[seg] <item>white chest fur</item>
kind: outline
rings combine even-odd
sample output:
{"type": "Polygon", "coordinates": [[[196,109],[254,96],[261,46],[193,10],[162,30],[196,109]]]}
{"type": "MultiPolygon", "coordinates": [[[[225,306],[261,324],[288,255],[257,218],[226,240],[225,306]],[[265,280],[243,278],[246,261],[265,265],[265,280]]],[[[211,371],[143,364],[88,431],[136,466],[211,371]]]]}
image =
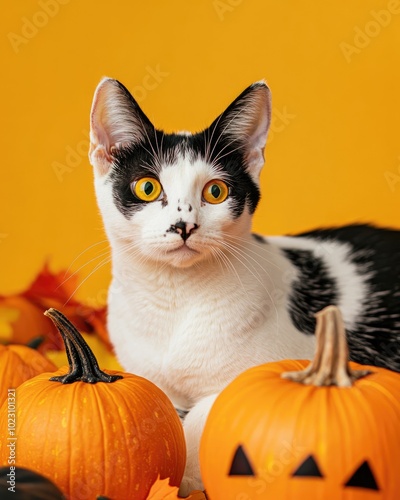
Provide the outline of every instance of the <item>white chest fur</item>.
{"type": "Polygon", "coordinates": [[[164,390],[176,405],[182,408],[189,408],[204,396],[218,392],[233,378],[248,367],[268,361],[290,357],[312,357],[314,338],[297,332],[287,315],[287,302],[289,283],[296,273],[291,264],[273,246],[248,241],[247,259],[228,256],[221,262],[211,260],[202,264],[201,268],[180,269],[121,262],[114,263],[114,278],[109,297],[109,330],[119,360],[127,370],[150,379],[164,390]]]}

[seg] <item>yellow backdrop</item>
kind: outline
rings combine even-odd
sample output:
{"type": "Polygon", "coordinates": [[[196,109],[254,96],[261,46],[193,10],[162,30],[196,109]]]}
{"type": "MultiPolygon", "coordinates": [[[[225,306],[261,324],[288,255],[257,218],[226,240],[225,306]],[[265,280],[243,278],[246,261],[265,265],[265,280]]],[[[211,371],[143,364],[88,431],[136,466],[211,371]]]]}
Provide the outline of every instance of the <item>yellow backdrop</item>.
{"type": "Polygon", "coordinates": [[[131,90],[155,125],[168,131],[185,129],[198,130],[206,126],[250,83],[265,77],[273,92],[273,119],[262,180],[263,198],[255,218],[254,230],[272,235],[355,221],[369,221],[400,228],[400,4],[399,0],[309,2],[265,0],[162,0],[101,2],[93,0],[27,0],[9,3],[2,9],[0,42],[2,67],[1,90],[2,142],[0,196],[1,209],[0,236],[1,263],[0,293],[16,292],[26,286],[48,258],[53,270],[70,267],[80,273],[82,285],[76,296],[94,305],[104,302],[109,275],[108,266],[89,275],[107,251],[104,235],[93,192],[91,168],[87,159],[89,110],[94,89],[103,74],[119,79],[131,90]]]}

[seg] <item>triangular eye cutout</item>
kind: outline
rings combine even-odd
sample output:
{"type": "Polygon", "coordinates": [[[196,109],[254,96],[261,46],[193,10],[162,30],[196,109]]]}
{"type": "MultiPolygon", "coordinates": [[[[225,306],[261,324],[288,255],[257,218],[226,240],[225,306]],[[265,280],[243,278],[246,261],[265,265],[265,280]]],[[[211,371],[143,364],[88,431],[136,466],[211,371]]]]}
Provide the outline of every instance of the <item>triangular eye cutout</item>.
{"type": "Polygon", "coordinates": [[[309,455],[292,474],[292,477],[324,477],[321,472],[313,456],[309,455]]]}
{"type": "Polygon", "coordinates": [[[379,491],[379,488],[376,481],[372,471],[367,461],[364,461],[357,469],[350,478],[345,484],[345,487],[356,487],[374,490],[379,491]]]}
{"type": "Polygon", "coordinates": [[[230,470],[228,474],[230,476],[253,476],[255,475],[252,467],[250,463],[242,446],[240,444],[237,449],[233,458],[230,470]]]}

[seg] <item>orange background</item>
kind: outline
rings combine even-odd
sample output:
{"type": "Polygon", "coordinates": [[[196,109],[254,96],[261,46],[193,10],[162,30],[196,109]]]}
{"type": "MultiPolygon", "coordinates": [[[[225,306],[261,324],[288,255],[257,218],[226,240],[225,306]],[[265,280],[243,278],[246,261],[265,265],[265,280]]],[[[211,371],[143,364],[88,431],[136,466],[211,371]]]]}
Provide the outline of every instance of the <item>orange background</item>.
{"type": "Polygon", "coordinates": [[[265,77],[273,93],[273,122],[262,179],[263,198],[255,218],[254,230],[267,234],[280,234],[334,224],[365,220],[400,228],[400,1],[338,1],[212,0],[126,1],[30,0],[8,3],[0,18],[2,149],[0,244],[1,262],[0,293],[16,292],[27,286],[47,258],[54,270],[70,267],[79,273],[81,284],[76,296],[94,306],[104,302],[109,278],[108,264],[90,274],[106,255],[107,246],[95,200],[91,168],[87,159],[89,113],[94,90],[102,75],[118,78],[131,90],[155,125],[168,131],[185,129],[195,131],[207,126],[248,84],[265,77]]]}

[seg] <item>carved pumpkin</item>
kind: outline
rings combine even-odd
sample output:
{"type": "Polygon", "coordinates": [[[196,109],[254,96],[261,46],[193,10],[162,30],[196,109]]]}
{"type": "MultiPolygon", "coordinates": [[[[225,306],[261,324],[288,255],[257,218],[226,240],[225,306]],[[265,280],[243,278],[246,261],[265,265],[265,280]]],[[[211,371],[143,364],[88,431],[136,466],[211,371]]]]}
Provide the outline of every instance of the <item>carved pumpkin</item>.
{"type": "Polygon", "coordinates": [[[6,398],[9,389],[14,389],[27,380],[43,372],[54,372],[57,368],[51,361],[34,349],[23,345],[15,345],[13,344],[5,346],[0,344],[0,407],[6,398]]]}
{"type": "MultiPolygon", "coordinates": [[[[51,309],[45,313],[56,325],[64,339],[70,367],[61,369],[49,379],[49,375],[40,375],[22,384],[16,391],[17,408],[16,423],[17,448],[16,465],[29,468],[43,474],[55,483],[68,498],[84,500],[104,496],[114,499],[133,498],[137,500],[145,499],[158,475],[162,478],[169,477],[172,485],[179,486],[184,470],[186,451],[182,425],[172,404],[164,393],[148,380],[131,374],[109,370],[101,371],[92,352],[79,333],[59,311],[51,309]]],[[[6,463],[8,453],[6,444],[7,410],[4,404],[0,412],[0,463],[6,463]]]]}
{"type": "Polygon", "coordinates": [[[307,498],[363,500],[399,498],[400,484],[400,375],[374,366],[363,366],[347,361],[348,352],[343,323],[338,309],[332,306],[317,314],[317,347],[314,362],[289,360],[265,364],[246,371],[231,383],[218,397],[210,412],[201,441],[200,454],[201,471],[207,494],[211,500],[294,499],[307,498]]]}

